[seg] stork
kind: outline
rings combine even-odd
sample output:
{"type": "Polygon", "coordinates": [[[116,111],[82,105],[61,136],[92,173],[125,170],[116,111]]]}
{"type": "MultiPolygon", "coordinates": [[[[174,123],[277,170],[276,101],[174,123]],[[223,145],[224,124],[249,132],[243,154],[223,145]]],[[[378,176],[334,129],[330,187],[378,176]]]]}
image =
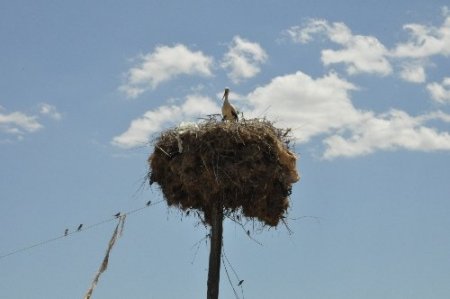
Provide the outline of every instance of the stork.
{"type": "Polygon", "coordinates": [[[224,94],[222,98],[223,102],[222,110],[223,120],[236,121],[238,121],[238,116],[235,108],[229,102],[228,98],[229,92],[229,88],[225,88],[224,94]]]}

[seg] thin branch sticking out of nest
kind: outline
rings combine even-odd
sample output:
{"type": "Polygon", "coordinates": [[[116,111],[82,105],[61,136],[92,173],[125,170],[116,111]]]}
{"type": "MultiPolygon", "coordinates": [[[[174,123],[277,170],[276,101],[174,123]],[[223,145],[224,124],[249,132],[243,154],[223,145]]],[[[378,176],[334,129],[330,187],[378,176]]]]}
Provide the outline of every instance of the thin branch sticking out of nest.
{"type": "Polygon", "coordinates": [[[204,212],[206,222],[210,223],[209,211],[213,200],[221,200],[225,210],[236,212],[240,211],[246,217],[255,218],[270,226],[276,226],[285,213],[289,205],[288,199],[293,183],[300,179],[296,170],[296,157],[289,149],[289,130],[277,129],[269,121],[262,119],[243,120],[239,122],[222,122],[211,119],[197,125],[180,127],[164,131],[156,141],[154,153],[149,157],[150,170],[149,181],[158,183],[169,205],[175,205],[183,209],[196,209],[204,212]]]}

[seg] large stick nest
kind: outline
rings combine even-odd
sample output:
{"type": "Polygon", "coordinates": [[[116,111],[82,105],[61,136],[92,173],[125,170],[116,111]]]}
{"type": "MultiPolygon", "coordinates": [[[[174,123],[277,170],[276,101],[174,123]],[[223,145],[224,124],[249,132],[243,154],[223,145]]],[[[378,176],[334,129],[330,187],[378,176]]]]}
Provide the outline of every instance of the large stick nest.
{"type": "Polygon", "coordinates": [[[158,183],[169,205],[175,205],[183,210],[196,209],[204,212],[206,222],[210,224],[211,201],[220,200],[224,208],[231,212],[240,213],[249,218],[255,218],[270,226],[276,226],[288,209],[292,184],[300,179],[296,169],[296,156],[290,150],[288,134],[290,130],[277,129],[269,121],[260,119],[244,120],[237,122],[223,122],[212,119],[196,125],[179,127],[162,132],[156,142],[154,151],[148,160],[150,167],[149,177],[150,183],[158,183]]]}

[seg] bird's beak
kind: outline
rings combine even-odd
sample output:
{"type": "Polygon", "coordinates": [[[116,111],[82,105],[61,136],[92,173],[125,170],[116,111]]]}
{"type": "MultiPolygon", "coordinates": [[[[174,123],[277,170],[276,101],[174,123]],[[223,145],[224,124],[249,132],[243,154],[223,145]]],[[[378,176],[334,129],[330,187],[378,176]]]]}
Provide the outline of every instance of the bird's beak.
{"type": "Polygon", "coordinates": [[[229,92],[229,91],[230,90],[226,89],[223,95],[222,100],[223,100],[228,96],[229,92]]]}

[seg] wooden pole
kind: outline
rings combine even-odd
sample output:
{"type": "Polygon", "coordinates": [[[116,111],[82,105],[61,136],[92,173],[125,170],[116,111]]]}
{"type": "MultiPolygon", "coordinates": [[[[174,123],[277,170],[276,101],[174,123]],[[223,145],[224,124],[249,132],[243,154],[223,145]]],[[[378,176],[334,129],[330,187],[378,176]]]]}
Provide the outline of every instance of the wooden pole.
{"type": "Polygon", "coordinates": [[[211,208],[211,244],[209,262],[209,266],[207,286],[207,299],[218,299],[219,297],[220,266],[221,258],[222,246],[223,224],[223,209],[222,205],[221,200],[213,201],[211,208]]]}

